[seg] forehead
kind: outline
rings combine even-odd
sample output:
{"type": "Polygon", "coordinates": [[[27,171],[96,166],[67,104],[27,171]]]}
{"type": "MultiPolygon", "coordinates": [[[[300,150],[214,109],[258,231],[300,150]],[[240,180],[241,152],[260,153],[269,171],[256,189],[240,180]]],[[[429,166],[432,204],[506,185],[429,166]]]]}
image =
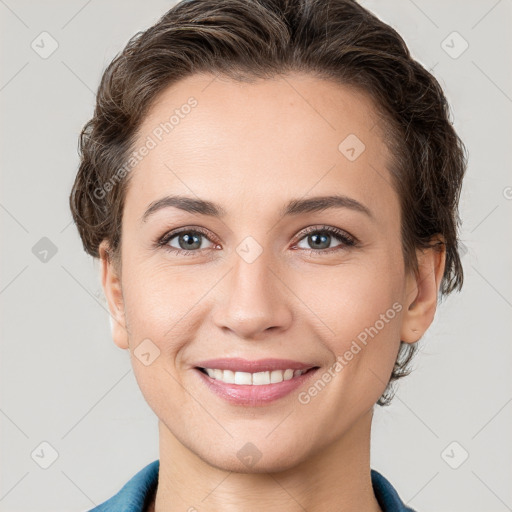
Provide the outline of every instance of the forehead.
{"type": "Polygon", "coordinates": [[[224,205],[237,205],[248,207],[250,198],[255,204],[267,205],[273,196],[280,204],[288,198],[309,195],[325,195],[334,191],[346,194],[366,204],[396,199],[386,167],[390,159],[388,149],[379,135],[381,127],[371,99],[357,90],[307,75],[293,74],[249,83],[206,75],[193,75],[167,88],[159,95],[141,124],[134,149],[149,148],[133,169],[125,205],[131,204],[140,217],[142,208],[168,193],[201,197],[224,205]]]}

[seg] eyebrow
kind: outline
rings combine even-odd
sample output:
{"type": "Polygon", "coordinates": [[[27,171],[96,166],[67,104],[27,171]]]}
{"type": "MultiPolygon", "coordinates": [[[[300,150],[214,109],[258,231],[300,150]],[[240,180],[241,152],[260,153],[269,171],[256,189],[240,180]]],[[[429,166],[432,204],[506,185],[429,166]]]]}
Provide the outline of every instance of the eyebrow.
{"type": "MultiPolygon", "coordinates": [[[[344,195],[329,195],[303,199],[294,199],[288,202],[281,210],[281,216],[294,216],[306,213],[319,212],[334,208],[344,208],[353,210],[364,214],[373,219],[374,217],[368,207],[354,199],[344,195]]],[[[184,196],[175,196],[166,196],[150,204],[141,218],[142,223],[146,222],[150,216],[162,209],[172,207],[191,213],[197,213],[203,215],[219,218],[225,217],[227,213],[223,207],[210,201],[184,196]]]]}

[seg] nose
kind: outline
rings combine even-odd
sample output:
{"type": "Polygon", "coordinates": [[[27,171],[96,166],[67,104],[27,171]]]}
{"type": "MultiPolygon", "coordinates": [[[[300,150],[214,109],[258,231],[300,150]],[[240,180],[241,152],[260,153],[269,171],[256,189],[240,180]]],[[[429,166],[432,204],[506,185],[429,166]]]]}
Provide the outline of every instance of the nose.
{"type": "Polygon", "coordinates": [[[292,319],[292,312],[290,306],[292,294],[278,274],[277,266],[269,261],[265,252],[249,263],[237,254],[234,255],[234,266],[225,280],[223,294],[228,299],[217,305],[214,316],[214,322],[220,329],[232,331],[239,339],[248,339],[259,340],[263,339],[271,332],[275,333],[279,331],[288,329],[292,319]]]}

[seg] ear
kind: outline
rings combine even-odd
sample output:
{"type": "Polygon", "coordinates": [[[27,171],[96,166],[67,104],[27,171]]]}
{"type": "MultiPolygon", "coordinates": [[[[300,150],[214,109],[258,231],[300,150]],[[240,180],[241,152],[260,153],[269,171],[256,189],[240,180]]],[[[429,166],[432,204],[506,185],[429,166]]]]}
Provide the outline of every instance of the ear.
{"type": "Polygon", "coordinates": [[[405,304],[405,311],[403,318],[401,333],[401,340],[407,343],[414,343],[421,338],[433,321],[436,309],[441,280],[444,273],[446,256],[446,247],[443,237],[439,235],[432,238],[433,246],[426,249],[420,249],[416,251],[418,262],[418,272],[416,276],[412,271],[407,277],[405,304]]]}
{"type": "Polygon", "coordinates": [[[101,265],[101,280],[103,289],[107,300],[111,318],[112,336],[115,344],[120,348],[125,349],[129,349],[128,336],[121,283],[121,277],[109,253],[107,240],[103,240],[99,247],[99,253],[101,265]]]}

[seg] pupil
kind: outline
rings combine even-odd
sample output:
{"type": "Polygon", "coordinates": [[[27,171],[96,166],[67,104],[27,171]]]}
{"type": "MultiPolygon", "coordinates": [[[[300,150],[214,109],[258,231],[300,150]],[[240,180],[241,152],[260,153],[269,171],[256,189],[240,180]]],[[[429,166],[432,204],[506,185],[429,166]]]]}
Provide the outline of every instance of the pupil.
{"type": "MultiPolygon", "coordinates": [[[[313,244],[318,245],[317,239],[320,238],[323,240],[323,243],[327,242],[327,247],[329,244],[330,235],[324,235],[326,234],[321,235],[315,234],[317,235],[312,235],[311,238],[315,240],[313,244]]],[[[322,242],[319,243],[322,244],[322,242]]]]}
{"type": "Polygon", "coordinates": [[[200,244],[199,236],[195,235],[191,236],[187,234],[186,234],[182,236],[184,237],[180,237],[180,244],[181,248],[188,249],[195,248],[199,248],[200,244]],[[186,241],[182,244],[181,240],[183,239],[186,241]],[[196,246],[198,247],[193,247],[194,244],[198,245],[196,246]]]}

